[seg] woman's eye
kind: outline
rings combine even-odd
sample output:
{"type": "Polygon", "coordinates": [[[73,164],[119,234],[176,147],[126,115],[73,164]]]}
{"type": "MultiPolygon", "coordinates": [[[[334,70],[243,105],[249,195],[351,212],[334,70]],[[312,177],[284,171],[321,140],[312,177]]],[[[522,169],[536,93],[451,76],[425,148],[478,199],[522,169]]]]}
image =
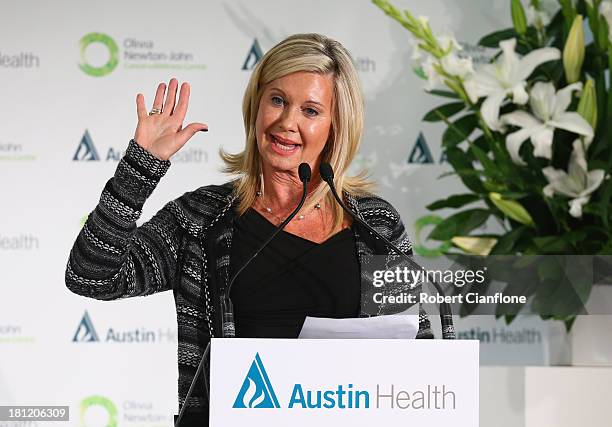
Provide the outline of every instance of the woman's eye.
{"type": "Polygon", "coordinates": [[[273,96],[271,99],[273,104],[278,105],[283,105],[284,101],[281,97],[277,96],[273,96]]]}
{"type": "Polygon", "coordinates": [[[305,110],[307,115],[312,116],[314,116],[318,115],[318,111],[312,108],[306,108],[305,110]]]}

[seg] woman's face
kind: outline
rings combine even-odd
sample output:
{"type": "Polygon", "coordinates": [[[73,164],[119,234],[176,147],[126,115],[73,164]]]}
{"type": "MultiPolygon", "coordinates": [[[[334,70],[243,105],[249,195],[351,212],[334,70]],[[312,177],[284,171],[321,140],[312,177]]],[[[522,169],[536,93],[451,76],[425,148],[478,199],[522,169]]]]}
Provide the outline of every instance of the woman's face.
{"type": "Polygon", "coordinates": [[[257,145],[263,162],[264,172],[291,172],[296,175],[299,164],[306,161],[314,171],[318,170],[321,154],[330,134],[332,114],[333,90],[334,81],[331,74],[324,75],[311,72],[296,72],[274,80],[266,85],[260,100],[256,122],[256,131],[257,145]]]}

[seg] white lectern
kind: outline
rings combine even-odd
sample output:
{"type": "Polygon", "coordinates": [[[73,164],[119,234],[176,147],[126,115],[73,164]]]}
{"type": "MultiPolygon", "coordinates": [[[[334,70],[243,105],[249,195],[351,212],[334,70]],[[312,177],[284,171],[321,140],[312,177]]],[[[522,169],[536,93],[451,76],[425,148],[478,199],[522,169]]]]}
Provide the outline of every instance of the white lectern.
{"type": "Polygon", "coordinates": [[[458,340],[316,339],[213,339],[211,346],[210,377],[210,427],[255,426],[328,426],[421,425],[431,427],[478,427],[479,399],[479,349],[477,341],[458,340]]]}

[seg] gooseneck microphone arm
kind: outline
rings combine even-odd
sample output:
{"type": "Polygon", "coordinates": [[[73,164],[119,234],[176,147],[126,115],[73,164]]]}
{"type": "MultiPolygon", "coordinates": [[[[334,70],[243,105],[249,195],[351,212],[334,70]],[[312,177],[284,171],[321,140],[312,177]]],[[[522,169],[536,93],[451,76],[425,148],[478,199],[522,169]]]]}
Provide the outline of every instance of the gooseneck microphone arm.
{"type": "MultiPolygon", "coordinates": [[[[410,264],[412,268],[423,269],[420,265],[372,227],[347,207],[337,193],[333,180],[334,176],[333,170],[329,163],[321,162],[319,169],[321,178],[328,184],[333,195],[336,200],[345,212],[349,214],[351,217],[375,236],[379,238],[390,248],[410,264]]],[[[444,302],[440,304],[440,318],[441,322],[443,339],[456,339],[455,332],[452,316],[452,311],[448,303],[444,302]]],[[[444,293],[440,285],[434,280],[431,281],[440,295],[444,296],[444,293]]]]}
{"type": "MultiPolygon", "coordinates": [[[[306,163],[301,163],[298,168],[298,174],[303,186],[302,196],[298,205],[294,210],[278,227],[274,232],[233,275],[225,291],[221,296],[222,334],[222,338],[231,338],[235,337],[235,329],[233,305],[230,296],[231,288],[239,275],[259,254],[286,226],[292,220],[302,207],[305,202],[308,192],[308,184],[311,178],[311,167],[306,163]]],[[[210,341],[209,341],[197,369],[174,426],[178,427],[186,409],[188,400],[192,393],[198,376],[203,372],[207,399],[209,394],[208,383],[208,379],[204,367],[205,361],[210,351],[210,341]]]]}

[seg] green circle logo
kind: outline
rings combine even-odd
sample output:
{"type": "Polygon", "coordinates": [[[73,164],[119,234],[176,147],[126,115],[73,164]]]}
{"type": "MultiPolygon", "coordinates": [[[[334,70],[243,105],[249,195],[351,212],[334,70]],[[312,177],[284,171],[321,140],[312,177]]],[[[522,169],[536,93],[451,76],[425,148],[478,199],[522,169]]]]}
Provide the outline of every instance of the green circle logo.
{"type": "Polygon", "coordinates": [[[118,423],[118,418],[117,409],[114,403],[109,399],[105,397],[101,396],[94,395],[86,398],[81,402],[80,409],[80,427],[86,427],[85,420],[85,416],[88,409],[92,406],[100,406],[107,411],[108,415],[108,423],[106,427],[117,427],[118,423]]]}
{"type": "Polygon", "coordinates": [[[81,62],[79,65],[80,69],[85,73],[91,76],[100,77],[107,75],[115,69],[119,61],[119,50],[118,46],[110,36],[102,33],[89,33],[81,38],[80,43],[80,50],[81,62]],[[86,56],[86,50],[91,43],[101,43],[108,49],[109,55],[108,61],[103,65],[99,67],[95,67],[87,63],[86,56]]]}
{"type": "Polygon", "coordinates": [[[427,215],[418,219],[415,223],[415,235],[416,245],[412,247],[418,255],[426,257],[435,257],[440,256],[447,252],[452,247],[452,243],[449,241],[442,242],[438,247],[430,248],[423,245],[421,238],[421,233],[424,227],[430,225],[436,226],[443,221],[443,218],[436,215],[427,215]]]}

